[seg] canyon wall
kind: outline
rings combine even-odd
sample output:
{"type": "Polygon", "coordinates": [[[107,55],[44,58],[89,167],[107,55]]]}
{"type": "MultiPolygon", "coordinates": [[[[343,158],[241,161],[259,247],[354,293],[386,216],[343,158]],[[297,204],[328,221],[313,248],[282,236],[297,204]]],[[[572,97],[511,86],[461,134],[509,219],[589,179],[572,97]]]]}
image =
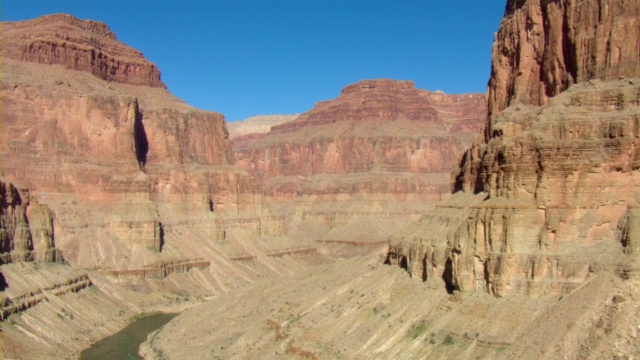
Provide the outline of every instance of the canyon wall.
{"type": "MultiPolygon", "coordinates": [[[[230,259],[251,246],[249,236],[237,236],[231,217],[259,209],[260,196],[249,174],[234,165],[224,117],[220,114],[194,109],[165,90],[155,66],[147,61],[140,53],[118,42],[106,25],[65,15],[54,15],[27,21],[3,24],[3,57],[1,94],[2,130],[0,134],[1,174],[9,181],[29,189],[34,225],[48,213],[38,207],[45,204],[55,218],[55,247],[72,266],[110,269],[116,271],[143,269],[158,263],[172,263],[201,258],[205,252],[209,262],[222,256],[228,260],[215,262],[210,272],[240,273],[222,281],[210,279],[206,287],[225,288],[236,280],[252,277],[230,259]],[[95,57],[114,66],[93,62],[90,69],[83,59],[87,53],[104,55],[95,57]],[[39,55],[37,59],[24,55],[31,50],[39,55]],[[37,49],[45,41],[53,45],[44,47],[49,50],[37,49]],[[144,70],[132,71],[137,65],[144,66],[144,70]]],[[[44,232],[30,238],[31,246],[17,236],[19,246],[33,247],[43,242],[44,232]]],[[[252,252],[267,252],[293,246],[285,241],[252,252]]]]}
{"type": "Polygon", "coordinates": [[[539,0],[533,1],[509,0],[493,46],[491,75],[488,91],[489,114],[496,114],[512,104],[544,105],[554,96],[565,90],[573,84],[595,79],[606,81],[615,80],[619,77],[640,77],[637,51],[640,34],[638,23],[640,4],[634,1],[605,1],[597,0],[575,1],[557,1],[539,0]]]}
{"type": "Polygon", "coordinates": [[[494,44],[492,74],[489,84],[489,115],[483,140],[472,145],[461,158],[453,180],[453,199],[422,219],[417,227],[391,240],[388,262],[400,265],[419,278],[442,276],[449,291],[485,291],[500,296],[516,293],[535,295],[570,291],[599,270],[610,270],[626,276],[636,271],[635,259],[627,233],[635,231],[635,209],[638,204],[639,154],[640,82],[637,78],[640,48],[638,3],[613,1],[547,2],[510,0],[494,44]],[[435,223],[447,224],[434,232],[435,223]],[[475,197],[476,201],[466,204],[468,197],[475,197]]]}
{"type": "MultiPolygon", "coordinates": [[[[309,248],[309,240],[338,240],[366,232],[371,225],[380,230],[368,240],[380,242],[396,227],[377,224],[376,217],[401,219],[403,223],[447,195],[452,161],[465,149],[481,126],[486,112],[483,95],[454,95],[418,90],[411,81],[371,80],[347,86],[337,99],[320,103],[302,116],[237,138],[232,154],[231,140],[222,115],[192,108],[165,90],[155,66],[135,50],[119,42],[106,25],[59,14],[33,20],[3,24],[2,110],[4,127],[1,134],[2,176],[31,190],[32,198],[49,207],[56,218],[55,245],[73,266],[98,267],[118,271],[142,269],[159,262],[172,262],[204,257],[223,273],[236,266],[232,259],[254,257],[265,263],[273,262],[271,254],[309,248]],[[368,217],[369,224],[349,226],[352,221],[368,217]],[[217,254],[223,254],[227,261],[219,263],[217,254]]],[[[239,277],[254,276],[239,268],[239,277]]],[[[278,268],[283,265],[271,264],[266,268],[278,268]]]]}
{"type": "Polygon", "coordinates": [[[223,115],[195,109],[170,94],[160,80],[160,72],[137,51],[117,41],[106,25],[65,15],[54,15],[27,21],[2,24],[0,107],[2,123],[0,134],[0,313],[7,354],[29,354],[33,358],[62,358],[119,329],[133,313],[156,310],[173,311],[270,274],[290,274],[306,264],[322,261],[316,247],[282,235],[287,232],[285,217],[260,217],[261,195],[249,173],[235,166],[223,115]],[[37,346],[29,344],[31,338],[47,339],[37,346]],[[58,306],[62,302],[71,304],[79,309],[58,306]]]}
{"type": "Polygon", "coordinates": [[[295,114],[293,115],[263,115],[251,117],[240,121],[228,122],[227,127],[229,132],[229,136],[233,148],[243,147],[246,143],[250,143],[262,137],[270,131],[272,127],[277,125],[295,120],[300,114],[295,114]]]}
{"type": "Polygon", "coordinates": [[[274,208],[290,202],[297,203],[305,219],[310,219],[336,226],[335,217],[345,217],[343,225],[351,220],[372,216],[393,217],[415,216],[429,206],[447,196],[451,166],[481,128],[486,112],[484,97],[478,94],[453,95],[416,89],[412,81],[380,79],[362,81],[345,87],[336,99],[317,103],[315,107],[292,121],[271,127],[271,131],[252,140],[238,143],[234,150],[235,163],[252,175],[261,188],[263,207],[274,208]]]}

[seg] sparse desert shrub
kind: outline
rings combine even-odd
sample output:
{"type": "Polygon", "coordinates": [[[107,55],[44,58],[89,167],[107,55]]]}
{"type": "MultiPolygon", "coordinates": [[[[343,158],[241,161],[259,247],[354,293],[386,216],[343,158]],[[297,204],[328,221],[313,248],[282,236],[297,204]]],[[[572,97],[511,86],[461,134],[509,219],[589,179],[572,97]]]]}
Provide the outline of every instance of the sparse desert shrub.
{"type": "Polygon", "coordinates": [[[425,333],[428,327],[426,323],[424,322],[423,322],[418,325],[414,325],[409,332],[408,336],[412,339],[416,339],[421,336],[425,333]]]}
{"type": "Polygon", "coordinates": [[[452,335],[448,334],[447,335],[443,340],[443,344],[449,346],[449,345],[453,345],[455,342],[455,340],[452,335]]]}

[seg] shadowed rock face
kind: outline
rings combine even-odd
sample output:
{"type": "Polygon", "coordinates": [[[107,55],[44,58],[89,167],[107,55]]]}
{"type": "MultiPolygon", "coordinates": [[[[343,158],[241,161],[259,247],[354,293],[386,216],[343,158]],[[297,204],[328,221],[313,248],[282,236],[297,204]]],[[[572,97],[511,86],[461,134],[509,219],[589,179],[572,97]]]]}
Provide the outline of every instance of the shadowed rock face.
{"type": "Polygon", "coordinates": [[[43,64],[58,64],[70,69],[88,72],[104,80],[130,84],[166,88],[165,84],[160,80],[160,72],[156,66],[145,59],[140,52],[117,41],[115,34],[105,24],[88,20],[81,20],[68,15],[59,14],[47,16],[32,20],[17,22],[5,22],[2,26],[2,53],[5,57],[18,60],[43,64]]]}
{"type": "Polygon", "coordinates": [[[420,225],[390,242],[389,262],[400,264],[404,261],[409,272],[417,276],[442,277],[452,290],[485,291],[501,296],[514,293],[539,294],[570,291],[599,269],[613,269],[626,276],[637,271],[637,257],[627,234],[636,230],[640,172],[639,134],[640,108],[639,52],[640,46],[638,2],[600,1],[509,1],[494,45],[492,77],[489,88],[489,117],[485,129],[485,139],[473,145],[461,158],[459,170],[454,174],[453,199],[421,220],[420,225]],[[436,223],[447,224],[434,231],[436,223]],[[632,79],[618,79],[622,75],[632,79]]]}

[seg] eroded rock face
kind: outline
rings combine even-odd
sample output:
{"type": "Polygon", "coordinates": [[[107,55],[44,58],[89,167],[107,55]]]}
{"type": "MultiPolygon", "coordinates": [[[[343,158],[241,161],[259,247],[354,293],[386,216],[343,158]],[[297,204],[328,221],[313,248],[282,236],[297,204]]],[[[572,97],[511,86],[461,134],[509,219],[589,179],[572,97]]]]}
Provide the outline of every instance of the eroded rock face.
{"type": "MultiPolygon", "coordinates": [[[[163,261],[164,231],[193,222],[215,224],[212,212],[238,211],[238,192],[251,191],[250,178],[240,170],[229,166],[234,163],[223,115],[192,108],[170,94],[159,81],[159,72],[138,52],[117,41],[114,34],[103,24],[79,20],[67,15],[56,15],[23,22],[3,24],[3,57],[1,93],[2,130],[0,134],[1,168],[4,177],[30,188],[33,199],[47,205],[56,216],[56,245],[66,254],[65,258],[74,265],[113,267],[142,267],[151,262],[163,261]],[[85,50],[99,55],[88,69],[83,56],[85,50]],[[34,59],[19,52],[25,49],[40,54],[43,58],[34,59]],[[50,52],[36,48],[44,43],[54,46],[50,52]],[[134,66],[143,66],[139,72],[134,66]]],[[[167,249],[174,259],[199,257],[197,252],[186,252],[176,243],[186,239],[168,234],[173,243],[167,249]]],[[[39,224],[49,223],[53,215],[36,205],[28,209],[39,224]]],[[[31,239],[34,245],[47,243],[47,231],[43,230],[31,239]]]]}
{"type": "Polygon", "coordinates": [[[493,46],[492,71],[488,92],[489,114],[496,114],[511,104],[540,105],[546,104],[552,97],[567,89],[570,85],[596,79],[607,81],[614,80],[621,76],[640,77],[640,70],[638,49],[640,5],[635,1],[612,1],[590,0],[585,1],[509,0],[493,46]]]}
{"type": "Polygon", "coordinates": [[[476,143],[461,157],[459,169],[454,176],[452,205],[443,205],[438,213],[430,213],[421,221],[422,225],[391,241],[388,261],[403,266],[412,274],[441,274],[450,291],[485,291],[500,296],[516,293],[536,295],[571,291],[595,271],[606,269],[617,271],[625,276],[635,272],[637,260],[632,256],[633,242],[627,234],[635,232],[635,209],[639,202],[640,156],[638,152],[640,108],[640,83],[638,79],[639,23],[638,3],[632,2],[544,2],[532,1],[509,2],[494,48],[492,76],[489,89],[490,117],[485,128],[485,140],[476,143]],[[470,194],[487,198],[479,202],[460,206],[470,194]],[[430,229],[437,223],[448,224],[436,232],[430,229]],[[427,251],[430,246],[440,251],[435,253],[427,251]],[[631,79],[617,79],[626,75],[631,79]]]}
{"type": "Polygon", "coordinates": [[[160,72],[156,66],[145,59],[139,51],[133,49],[118,41],[115,35],[105,24],[88,20],[81,20],[64,14],[46,16],[33,20],[17,22],[4,22],[2,26],[2,36],[3,40],[2,53],[7,58],[43,64],[58,64],[70,69],[88,72],[104,80],[130,84],[167,88],[160,79],[160,72]]]}
{"type": "Polygon", "coordinates": [[[469,143],[482,124],[485,114],[484,97],[478,94],[452,95],[416,89],[413,82],[381,79],[363,81],[345,87],[337,99],[317,103],[313,109],[299,116],[296,120],[272,127],[269,133],[256,140],[242,144],[234,149],[236,164],[251,173],[263,185],[263,194],[275,202],[305,199],[309,202],[333,198],[333,202],[367,196],[367,201],[379,200],[389,202],[415,197],[420,201],[434,202],[446,195],[452,163],[469,143]]]}
{"type": "Polygon", "coordinates": [[[47,206],[36,202],[32,203],[27,189],[18,189],[10,182],[0,179],[0,264],[36,260],[44,262],[51,262],[56,260],[56,253],[54,239],[53,214],[47,206]]]}

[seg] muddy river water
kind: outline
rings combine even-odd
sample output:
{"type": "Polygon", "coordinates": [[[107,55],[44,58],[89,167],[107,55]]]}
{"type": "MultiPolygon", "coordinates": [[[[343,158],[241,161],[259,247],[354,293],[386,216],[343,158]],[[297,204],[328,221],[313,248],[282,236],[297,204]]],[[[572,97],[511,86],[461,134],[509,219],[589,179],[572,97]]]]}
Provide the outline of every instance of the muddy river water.
{"type": "Polygon", "coordinates": [[[113,335],[99,341],[89,348],[82,351],[80,355],[80,360],[95,360],[134,359],[141,359],[138,355],[138,346],[147,339],[147,335],[161,327],[178,314],[170,314],[158,313],[145,316],[138,319],[128,325],[119,332],[113,335]]]}

